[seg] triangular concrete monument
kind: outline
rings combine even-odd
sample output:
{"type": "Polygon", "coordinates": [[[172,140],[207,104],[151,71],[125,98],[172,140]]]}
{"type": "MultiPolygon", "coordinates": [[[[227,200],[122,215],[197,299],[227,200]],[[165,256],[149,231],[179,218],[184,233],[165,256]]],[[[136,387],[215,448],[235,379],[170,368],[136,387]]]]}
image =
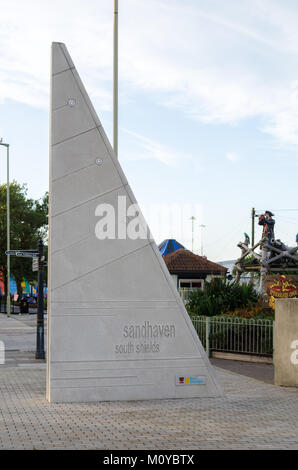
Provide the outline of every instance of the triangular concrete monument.
{"type": "Polygon", "coordinates": [[[48,359],[47,382],[47,399],[52,402],[66,402],[168,398],[213,397],[221,394],[211,366],[164,262],[155,243],[147,233],[144,221],[136,217],[135,199],[111,146],[64,44],[53,43],[52,56],[50,183],[49,282],[48,359]],[[114,210],[116,226],[106,224],[108,215],[112,218],[114,210]],[[138,228],[141,236],[136,237],[136,220],[140,221],[138,228]],[[124,205],[131,217],[125,218],[124,205]]]}

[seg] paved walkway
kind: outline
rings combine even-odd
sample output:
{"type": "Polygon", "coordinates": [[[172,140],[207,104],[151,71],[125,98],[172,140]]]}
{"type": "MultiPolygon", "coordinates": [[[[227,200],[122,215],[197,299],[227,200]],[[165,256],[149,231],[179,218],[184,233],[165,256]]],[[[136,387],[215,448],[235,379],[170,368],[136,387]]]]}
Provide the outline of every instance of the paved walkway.
{"type": "MultiPolygon", "coordinates": [[[[4,342],[6,351],[16,350],[23,351],[34,351],[36,347],[36,314],[32,314],[12,315],[8,318],[6,314],[0,313],[0,340],[4,342]]],[[[45,317],[45,331],[46,329],[46,315],[45,317]]],[[[46,333],[45,335],[45,345],[46,343],[46,333]]]]}
{"type": "Polygon", "coordinates": [[[0,368],[0,449],[173,449],[298,449],[298,391],[294,389],[283,389],[218,369],[216,370],[225,392],[225,397],[218,399],[194,399],[129,402],[115,402],[67,404],[48,404],[45,399],[45,371],[37,368],[0,368]]]}
{"type": "Polygon", "coordinates": [[[235,360],[227,360],[223,359],[211,358],[211,363],[216,367],[222,368],[229,371],[252,378],[256,379],[269,384],[274,384],[274,368],[273,364],[247,362],[235,360]]]}
{"type": "MultiPolygon", "coordinates": [[[[152,450],[224,449],[298,449],[298,389],[277,387],[218,368],[215,369],[224,391],[224,397],[217,399],[152,400],[135,402],[110,402],[67,404],[49,404],[45,399],[45,363],[34,361],[34,353],[8,351],[7,358],[12,360],[0,367],[0,449],[148,449],[152,450]]],[[[0,337],[4,322],[0,320],[0,337]]]]}

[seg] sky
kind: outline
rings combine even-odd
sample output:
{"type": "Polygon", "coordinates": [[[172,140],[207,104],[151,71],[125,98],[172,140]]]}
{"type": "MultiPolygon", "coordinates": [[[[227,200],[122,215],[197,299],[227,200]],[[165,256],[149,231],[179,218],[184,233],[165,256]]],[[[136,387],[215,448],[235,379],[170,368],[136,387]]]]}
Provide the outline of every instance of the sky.
{"type": "MultiPolygon", "coordinates": [[[[157,243],[166,238],[174,238],[197,253],[201,253],[203,236],[203,254],[213,261],[236,259],[241,254],[237,244],[243,237],[243,232],[251,233],[251,210],[254,206],[258,213],[269,209],[275,213],[276,237],[293,246],[298,228],[297,176],[298,162],[298,5],[295,0],[119,0],[119,159],[157,243]],[[191,216],[195,216],[193,234],[191,216]]],[[[49,109],[50,46],[53,41],[65,42],[107,133],[112,143],[113,0],[0,0],[1,21],[0,36],[0,136],[11,145],[11,178],[28,185],[28,195],[39,199],[48,189],[49,109]]],[[[6,179],[5,152],[3,146],[0,150],[0,184],[6,179]]],[[[256,226],[256,240],[261,236],[261,227],[256,226]]]]}

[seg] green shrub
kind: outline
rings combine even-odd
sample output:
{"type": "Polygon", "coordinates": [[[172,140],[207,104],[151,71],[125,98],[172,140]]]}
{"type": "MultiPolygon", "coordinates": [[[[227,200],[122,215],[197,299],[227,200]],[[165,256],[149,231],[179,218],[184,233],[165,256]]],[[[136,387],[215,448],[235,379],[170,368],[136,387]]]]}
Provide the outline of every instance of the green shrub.
{"type": "Polygon", "coordinates": [[[235,283],[231,283],[221,278],[214,278],[209,282],[205,282],[203,290],[196,290],[190,293],[186,306],[189,313],[193,315],[198,315],[213,316],[233,311],[240,308],[253,306],[256,305],[260,297],[259,295],[252,285],[235,283]]]}

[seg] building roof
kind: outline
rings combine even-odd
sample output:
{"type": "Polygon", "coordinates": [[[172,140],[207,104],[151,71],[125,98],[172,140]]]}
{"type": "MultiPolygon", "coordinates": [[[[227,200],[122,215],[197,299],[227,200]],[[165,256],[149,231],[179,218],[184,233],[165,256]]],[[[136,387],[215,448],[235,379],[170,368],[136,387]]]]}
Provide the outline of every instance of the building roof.
{"type": "Polygon", "coordinates": [[[227,268],[218,264],[208,260],[207,258],[196,255],[190,251],[185,249],[181,249],[170,254],[164,256],[163,258],[167,266],[170,273],[181,273],[185,272],[190,273],[198,272],[208,274],[224,274],[227,272],[227,268]]]}
{"type": "Polygon", "coordinates": [[[171,253],[176,251],[180,249],[184,249],[186,248],[174,239],[166,239],[168,240],[164,240],[158,247],[162,256],[164,256],[171,253]]]}

